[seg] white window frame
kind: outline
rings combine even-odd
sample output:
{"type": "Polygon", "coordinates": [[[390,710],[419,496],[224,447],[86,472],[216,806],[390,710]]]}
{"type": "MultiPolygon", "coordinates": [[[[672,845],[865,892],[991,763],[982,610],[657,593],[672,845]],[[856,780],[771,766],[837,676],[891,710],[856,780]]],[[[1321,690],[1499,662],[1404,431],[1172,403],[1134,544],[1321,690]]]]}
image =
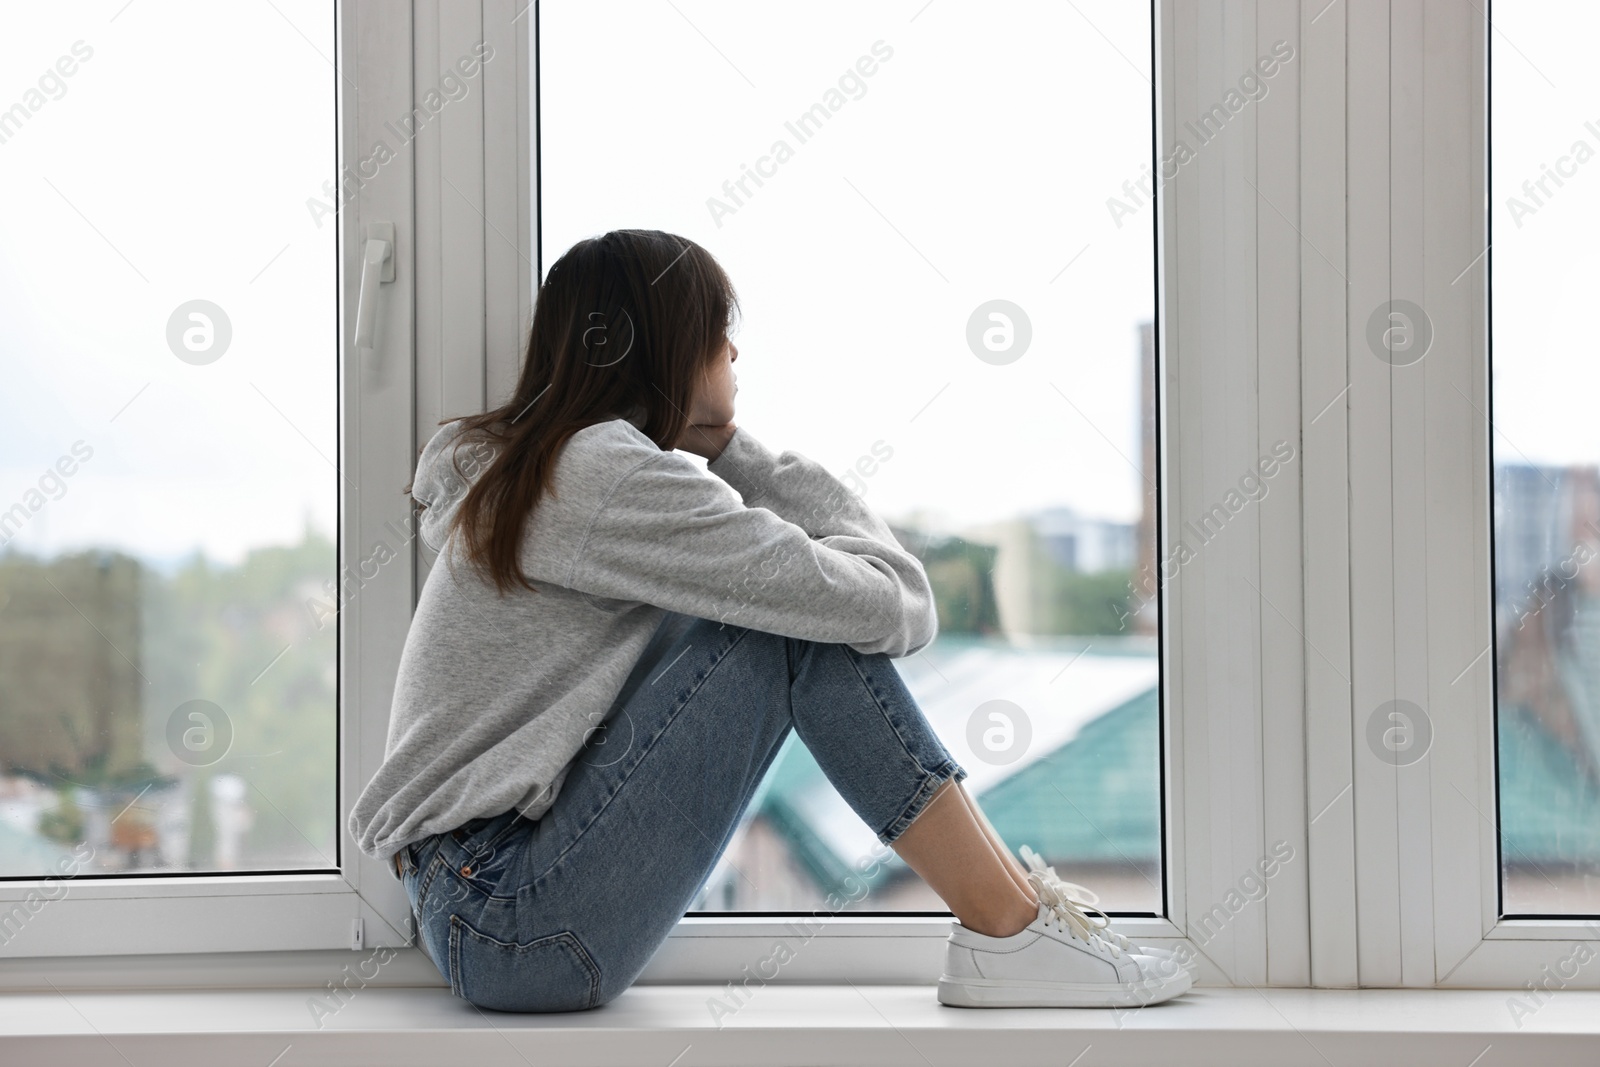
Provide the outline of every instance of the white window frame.
{"type": "MultiPolygon", "coordinates": [[[[475,213],[485,197],[483,116],[510,130],[526,108],[526,81],[518,81],[516,7],[510,0],[486,0],[483,12],[435,2],[399,8],[382,0],[340,0],[335,9],[338,101],[341,470],[360,492],[343,491],[339,545],[343,598],[339,613],[339,873],[111,878],[12,881],[0,884],[0,912],[33,902],[23,927],[0,948],[0,986],[15,988],[78,982],[244,984],[260,979],[263,953],[269,953],[285,978],[317,984],[336,978],[351,949],[402,944],[411,936],[409,903],[391,868],[360,853],[343,831],[354,799],[382,762],[394,680],[418,586],[413,568],[390,568],[352,593],[357,564],[381,542],[399,550],[414,521],[401,488],[411,480],[417,454],[416,395],[444,376],[427,372],[438,360],[443,334],[468,334],[460,322],[441,322],[439,309],[467,299],[507,320],[487,325],[500,339],[517,329],[516,278],[485,291],[483,245],[476,276],[457,261],[471,225],[516,234],[528,200],[516,197],[517,170],[492,157],[494,223],[475,213]],[[375,357],[360,361],[353,338],[365,227],[376,220],[394,224],[394,280],[380,286],[375,357]],[[502,61],[483,64],[469,94],[421,122],[413,140],[402,142],[399,124],[458,58],[471,55],[486,26],[502,61]],[[476,173],[458,157],[463,147],[480,153],[476,173]],[[458,190],[439,186],[442,159],[458,190]],[[392,150],[389,159],[373,156],[380,140],[392,150]],[[439,265],[454,271],[447,294],[439,265]],[[450,226],[451,241],[440,241],[440,223],[450,226]]],[[[483,315],[477,315],[478,343],[485,341],[483,315]]],[[[403,980],[408,969],[400,966],[387,977],[403,980]]]]}
{"type": "MultiPolygon", "coordinates": [[[[477,7],[416,0],[412,24],[375,0],[343,0],[340,54],[361,90],[354,128],[340,126],[346,160],[383,134],[378,124],[406,112],[443,64],[485,38],[515,62],[487,65],[480,104],[447,108],[354,199],[343,219],[341,258],[346,309],[355,307],[362,219],[392,220],[396,229],[396,274],[380,326],[381,370],[361,378],[345,332],[346,391],[344,458],[364,492],[360,509],[348,498],[341,549],[348,561],[411,521],[397,488],[409,480],[417,451],[444,414],[486,406],[507,394],[515,380],[531,315],[537,228],[533,33],[521,0],[485,0],[477,7]]],[[[1189,923],[1189,898],[1203,916],[1261,856],[1267,831],[1300,844],[1297,759],[1266,760],[1261,694],[1293,696],[1300,686],[1294,649],[1263,672],[1262,641],[1285,643],[1262,629],[1260,608],[1232,579],[1244,574],[1291,611],[1298,611],[1299,560],[1291,551],[1257,568],[1255,512],[1169,587],[1165,616],[1164,737],[1167,918],[1125,920],[1120,926],[1141,939],[1173,943],[1189,923]],[[1283,768],[1269,780],[1239,773],[1240,765],[1283,768]],[[1228,671],[1205,673],[1219,652],[1228,671]]],[[[79,983],[249,985],[259,980],[261,953],[271,949],[278,980],[320,982],[351,948],[402,947],[411,930],[399,882],[344,841],[339,875],[105,880],[83,884],[39,913],[15,960],[0,960],[0,987],[79,983]]],[[[1189,501],[1218,497],[1259,453],[1254,429],[1207,440],[1201,424],[1238,414],[1186,366],[1221,357],[1241,382],[1258,373],[1254,350],[1227,344],[1241,317],[1210,306],[1164,337],[1158,357],[1164,395],[1166,453],[1204,458],[1165,473],[1167,513],[1187,514],[1189,501]]],[[[427,559],[419,555],[411,580],[372,584],[341,611],[342,815],[381,761],[394,674],[427,559]]],[[[923,917],[839,916],[785,970],[781,980],[925,981],[936,966],[949,923],[923,917]]],[[[1267,966],[1268,925],[1304,940],[1305,866],[1288,864],[1264,905],[1244,910],[1202,959],[1223,959],[1221,980],[1303,982],[1304,954],[1283,953],[1267,966]]],[[[787,931],[771,919],[697,916],[685,918],[646,972],[642,981],[731,979],[787,931]]],[[[1160,207],[1158,263],[1206,286],[1207,244],[1225,235],[1197,206],[1223,172],[1252,156],[1253,117],[1230,146],[1172,184],[1160,207]]],[[[1196,90],[1174,88],[1167,75],[1176,63],[1194,81],[1196,43],[1174,48],[1175,18],[1163,7],[1155,30],[1161,129],[1196,90]]],[[[370,984],[414,984],[438,979],[415,949],[403,948],[397,964],[364,979],[370,984]]],[[[1286,482],[1259,510],[1260,521],[1297,534],[1299,490],[1286,482]]],[[[1192,290],[1174,282],[1159,291],[1163,329],[1192,290]]],[[[1300,746],[1294,727],[1265,731],[1265,744],[1290,757],[1300,746]]],[[[1229,255],[1253,275],[1256,248],[1247,240],[1230,245],[1229,255]]],[[[1229,61],[1253,62],[1252,46],[1237,44],[1229,61]]],[[[1218,24],[1206,26],[1208,46],[1222,52],[1218,24]]],[[[1274,384],[1281,398],[1293,385],[1293,375],[1274,384]]],[[[30,884],[11,883],[13,898],[30,884]]]]}
{"type": "Polygon", "coordinates": [[[1387,249],[1375,231],[1366,257],[1352,264],[1352,333],[1362,327],[1355,286],[1420,303],[1433,323],[1433,345],[1422,362],[1390,370],[1373,360],[1352,390],[1353,404],[1366,407],[1362,431],[1393,436],[1390,455],[1368,454],[1352,472],[1352,508],[1382,509],[1384,497],[1395,501],[1392,545],[1371,537],[1353,553],[1353,570],[1394,574],[1392,634],[1383,632],[1380,606],[1389,600],[1376,580],[1362,594],[1375,603],[1363,653],[1373,663],[1370,687],[1369,700],[1405,697],[1425,707],[1433,724],[1432,748],[1424,761],[1397,770],[1373,765],[1357,783],[1379,799],[1358,816],[1356,862],[1363,899],[1359,972],[1362,984],[1524,988],[1556,974],[1561,988],[1600,988],[1600,975],[1585,967],[1570,976],[1559,966],[1582,945],[1600,954],[1594,923],[1576,919],[1518,919],[1501,917],[1493,674],[1491,569],[1492,489],[1489,371],[1488,54],[1493,9],[1486,5],[1421,5],[1409,0],[1384,14],[1351,7],[1370,23],[1351,35],[1352,75],[1358,60],[1374,70],[1387,58],[1389,79],[1372,79],[1361,102],[1367,136],[1351,139],[1352,215],[1361,201],[1375,217],[1389,210],[1387,249]],[[1358,158],[1368,177],[1357,187],[1358,158]]]}
{"type": "MultiPolygon", "coordinates": [[[[1486,245],[1486,23],[1473,5],[1406,0],[1158,0],[1155,30],[1158,159],[1280,39],[1297,51],[1271,80],[1269,96],[1249,105],[1161,186],[1157,226],[1163,560],[1176,553],[1180,524],[1212,507],[1280,440],[1297,453],[1269,490],[1164,583],[1162,677],[1166,918],[1119,921],[1136,938],[1196,948],[1205,982],[1257,986],[1520,985],[1590,932],[1578,923],[1499,919],[1496,829],[1473,810],[1495,810],[1490,674],[1483,662],[1458,676],[1489,641],[1489,429],[1457,392],[1487,411],[1487,290],[1482,269],[1460,272],[1486,245]],[[1431,709],[1435,737],[1426,760],[1397,770],[1370,758],[1363,735],[1371,708],[1398,695],[1431,709]],[[1420,365],[1390,368],[1366,349],[1368,313],[1390,298],[1416,299],[1432,316],[1436,343],[1420,365]],[[1278,841],[1294,849],[1261,898],[1217,923],[1217,908],[1278,841]]],[[[395,223],[396,277],[382,306],[380,370],[359,368],[343,313],[343,463],[363,492],[346,496],[340,560],[353,561],[412,522],[400,491],[440,417],[497,404],[515,383],[531,318],[538,236],[534,13],[524,0],[484,0],[472,5],[342,0],[339,55],[360,102],[342,113],[339,142],[351,162],[481,39],[496,48],[476,94],[443,109],[341,212],[341,294],[354,309],[364,220],[395,223]]],[[[408,907],[394,875],[342,840],[339,875],[103,879],[73,884],[0,953],[0,988],[260,983],[264,959],[278,982],[322,984],[360,947],[401,947],[410,933],[408,907]]],[[[414,538],[415,569],[366,587],[341,610],[341,818],[381,761],[396,666],[428,560],[414,538]]],[[[926,982],[936,971],[949,923],[923,917],[834,916],[774,981],[926,982]]],[[[789,932],[781,919],[687,916],[640,981],[731,981],[789,932]]],[[[404,948],[365,984],[443,984],[417,950],[404,948]]],[[[17,901],[43,882],[0,885],[0,901],[17,901]]]]}
{"type": "MultiPolygon", "coordinates": [[[[1492,656],[1490,408],[1488,390],[1488,37],[1492,31],[1482,6],[1409,0],[1367,4],[1304,0],[1298,5],[1304,48],[1301,124],[1285,150],[1299,152],[1301,171],[1299,206],[1273,200],[1300,240],[1304,456],[1306,753],[1312,880],[1309,896],[1312,984],[1320,986],[1523,988],[1583,944],[1600,953],[1593,927],[1580,921],[1504,919],[1500,915],[1492,656]],[[1399,767],[1376,756],[1367,740],[1368,720],[1387,700],[1406,699],[1425,709],[1433,737],[1425,758],[1399,767]],[[1421,362],[1398,366],[1377,357],[1366,336],[1372,314],[1399,299],[1420,304],[1431,321],[1433,344],[1421,362]]],[[[1580,969],[1562,988],[1600,988],[1600,976],[1580,969]]]]}

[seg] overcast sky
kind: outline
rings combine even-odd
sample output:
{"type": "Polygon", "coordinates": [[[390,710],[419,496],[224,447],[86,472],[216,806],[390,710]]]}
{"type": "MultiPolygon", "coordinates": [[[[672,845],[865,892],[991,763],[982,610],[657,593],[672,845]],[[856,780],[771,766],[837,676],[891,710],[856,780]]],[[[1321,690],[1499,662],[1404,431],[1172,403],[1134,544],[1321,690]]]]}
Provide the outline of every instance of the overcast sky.
{"type": "Polygon", "coordinates": [[[866,499],[890,517],[943,515],[950,524],[1007,518],[1040,507],[1068,504],[1088,514],[1132,521],[1138,512],[1137,323],[1153,315],[1152,211],[1136,211],[1115,225],[1104,201],[1140,171],[1150,152],[1149,16],[1143,5],[1126,3],[918,4],[811,3],[802,18],[750,4],[568,3],[544,4],[540,34],[571,49],[545,49],[542,105],[545,268],[577,239],[620,227],[660,228],[707,246],[729,271],[743,299],[737,421],[774,449],[793,448],[841,472],[880,440],[894,455],[867,484],[866,499]],[[1019,305],[1031,321],[1032,343],[1016,362],[996,366],[978,359],[966,341],[968,319],[979,305],[996,298],[1019,305]],[[707,204],[782,139],[795,153],[719,221],[707,204]],[[836,87],[845,75],[844,104],[804,143],[786,126],[836,87]],[[863,56],[874,73],[851,86],[851,71],[863,56]]]}
{"type": "Polygon", "coordinates": [[[112,3],[15,5],[0,40],[0,109],[22,101],[78,42],[89,54],[0,150],[0,321],[4,419],[0,419],[0,508],[11,508],[80,439],[93,456],[65,481],[65,492],[36,513],[13,546],[39,552],[106,543],[161,560],[201,547],[212,557],[236,561],[249,546],[299,541],[307,517],[330,534],[336,524],[337,394],[335,226],[315,227],[304,204],[334,173],[332,5],[314,0],[275,0],[270,4],[112,3]],[[181,361],[167,344],[167,322],[178,306],[196,298],[213,301],[228,315],[234,336],[221,358],[204,366],[181,361]]]}
{"type": "MultiPolygon", "coordinates": [[[[627,225],[670,230],[704,243],[730,271],[744,303],[737,420],[774,449],[794,448],[840,472],[880,441],[894,454],[868,482],[867,499],[887,515],[959,527],[1057,504],[1127,522],[1137,515],[1137,323],[1152,316],[1151,216],[1146,206],[1114,224],[1105,203],[1149,161],[1149,12],[1124,0],[992,4],[850,3],[775,5],[550,0],[543,9],[545,265],[577,239],[627,225]],[[969,316],[994,298],[1019,304],[1032,322],[1031,347],[1007,366],[978,360],[965,341],[969,316]],[[705,204],[781,139],[795,152],[719,226],[705,204]],[[784,126],[819,101],[864,57],[876,67],[806,144],[784,126]]],[[[65,55],[78,66],[0,149],[0,323],[5,417],[0,420],[0,508],[10,508],[80,439],[94,452],[14,543],[37,552],[106,543],[165,560],[199,547],[233,561],[250,546],[297,540],[306,521],[334,530],[337,436],[334,226],[315,226],[305,204],[334,173],[332,10],[323,0],[275,0],[275,6],[112,2],[18,7],[0,39],[0,109],[20,102],[65,55]],[[195,298],[221,305],[234,329],[228,352],[208,366],[178,360],[165,337],[173,310],[195,298]]],[[[1505,197],[1583,140],[1600,153],[1599,75],[1581,50],[1600,27],[1600,10],[1584,4],[1523,3],[1495,9],[1496,441],[1501,461],[1592,462],[1599,458],[1590,410],[1600,379],[1589,332],[1571,323],[1598,287],[1600,268],[1576,238],[1600,224],[1600,161],[1587,162],[1516,227],[1505,197]]]]}
{"type": "Polygon", "coordinates": [[[1600,30],[1600,5],[1578,0],[1522,0],[1493,6],[1496,33],[1492,34],[1492,221],[1494,411],[1496,462],[1600,463],[1600,435],[1595,432],[1595,407],[1600,398],[1600,367],[1594,330],[1580,319],[1600,291],[1600,262],[1593,253],[1594,235],[1600,232],[1600,72],[1590,48],[1600,30]],[[1520,187],[1543,177],[1545,166],[1568,173],[1560,186],[1548,178],[1536,204],[1520,187]]]}

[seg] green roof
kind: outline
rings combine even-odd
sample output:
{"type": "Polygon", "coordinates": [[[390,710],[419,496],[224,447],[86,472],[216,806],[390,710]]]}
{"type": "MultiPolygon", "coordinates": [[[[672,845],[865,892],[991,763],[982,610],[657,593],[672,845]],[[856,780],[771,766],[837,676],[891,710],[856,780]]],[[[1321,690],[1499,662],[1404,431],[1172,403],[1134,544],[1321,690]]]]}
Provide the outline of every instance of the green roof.
{"type": "Polygon", "coordinates": [[[976,797],[999,836],[1015,847],[1025,843],[1047,858],[1085,862],[1128,863],[1152,869],[1159,863],[1161,832],[1158,690],[1154,687],[1086,723],[1074,739],[976,797]]]}
{"type": "MultiPolygon", "coordinates": [[[[1160,853],[1159,724],[1157,691],[1154,687],[1086,723],[1073,740],[975,796],[1002,839],[1015,845],[1027,844],[1051,861],[1130,863],[1145,869],[1157,868],[1160,853]]],[[[850,859],[839,857],[803,816],[796,801],[814,790],[833,788],[797,734],[791,733],[772,765],[760,791],[752,801],[753,812],[768,819],[788,841],[795,859],[825,892],[841,890],[844,878],[853,872],[850,859]]],[[[878,884],[905,868],[904,862],[891,855],[867,881],[878,884]]]]}
{"type": "Polygon", "coordinates": [[[1570,748],[1541,725],[1529,709],[1521,705],[1503,701],[1499,711],[1500,811],[1504,862],[1511,864],[1538,865],[1551,869],[1576,866],[1581,859],[1585,868],[1600,859],[1600,789],[1579,764],[1570,748]]]}
{"type": "MultiPolygon", "coordinates": [[[[1052,863],[1122,863],[1153,871],[1159,864],[1161,833],[1158,690],[1153,687],[1085,724],[1072,740],[976,795],[986,815],[1007,843],[1029,845],[1052,863]]],[[[1600,789],[1576,762],[1574,753],[1521,706],[1508,704],[1501,708],[1499,738],[1504,860],[1555,869],[1600,859],[1600,789]]],[[[796,860],[825,892],[837,890],[850,869],[800,813],[798,798],[832,786],[796,734],[790,734],[752,807],[788,839],[796,860]]],[[[871,881],[878,882],[904,869],[899,857],[890,857],[871,881]]]]}

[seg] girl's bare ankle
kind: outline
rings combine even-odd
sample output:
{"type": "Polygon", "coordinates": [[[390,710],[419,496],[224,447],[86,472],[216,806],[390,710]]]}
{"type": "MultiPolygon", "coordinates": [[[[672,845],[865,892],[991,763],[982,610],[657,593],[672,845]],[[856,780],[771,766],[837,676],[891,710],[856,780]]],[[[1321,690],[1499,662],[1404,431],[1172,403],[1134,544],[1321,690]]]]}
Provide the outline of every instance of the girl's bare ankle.
{"type": "Polygon", "coordinates": [[[987,936],[1003,938],[1016,935],[1026,928],[1037,916],[1037,900],[1029,903],[1019,895],[1008,900],[1009,906],[1001,910],[986,911],[982,914],[960,919],[961,924],[971,930],[987,936]]]}

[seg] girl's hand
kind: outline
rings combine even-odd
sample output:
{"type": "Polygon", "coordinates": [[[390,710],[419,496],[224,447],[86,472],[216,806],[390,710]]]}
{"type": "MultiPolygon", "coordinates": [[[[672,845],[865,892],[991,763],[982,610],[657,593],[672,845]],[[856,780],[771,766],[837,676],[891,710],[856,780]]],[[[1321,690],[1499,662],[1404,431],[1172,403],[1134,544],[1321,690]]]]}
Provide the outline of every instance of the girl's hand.
{"type": "Polygon", "coordinates": [[[729,442],[737,426],[731,421],[721,425],[694,424],[686,427],[675,448],[706,458],[709,462],[718,458],[729,442]]]}

